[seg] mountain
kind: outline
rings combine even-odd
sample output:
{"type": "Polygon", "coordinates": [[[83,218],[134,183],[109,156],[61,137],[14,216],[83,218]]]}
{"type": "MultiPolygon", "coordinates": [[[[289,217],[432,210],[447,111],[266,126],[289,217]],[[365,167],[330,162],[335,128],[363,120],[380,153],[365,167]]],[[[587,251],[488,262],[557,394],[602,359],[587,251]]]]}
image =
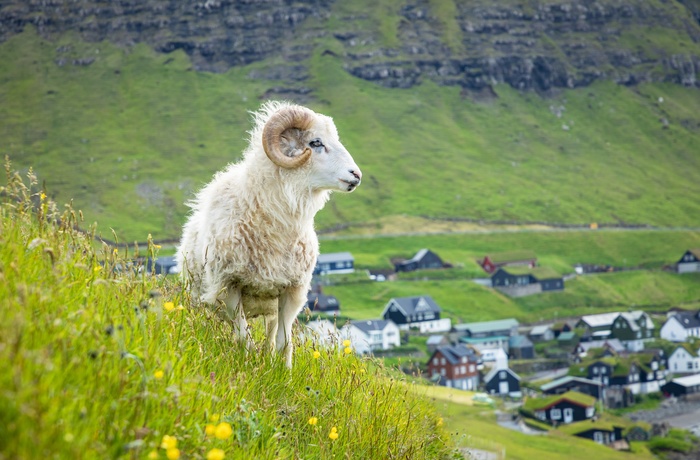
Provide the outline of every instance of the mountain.
{"type": "Polygon", "coordinates": [[[526,223],[692,226],[697,224],[700,169],[697,146],[700,129],[700,102],[696,72],[700,65],[700,2],[618,0],[561,2],[326,1],[77,2],[55,1],[2,2],[0,16],[0,149],[19,167],[33,167],[51,195],[83,209],[88,223],[96,220],[105,237],[112,227],[121,239],[176,238],[187,211],[183,202],[217,170],[240,156],[250,124],[247,112],[269,98],[293,99],[335,117],[342,139],[365,173],[365,181],[354,195],[334,198],[317,219],[321,231],[347,225],[370,225],[395,215],[526,223]]]}

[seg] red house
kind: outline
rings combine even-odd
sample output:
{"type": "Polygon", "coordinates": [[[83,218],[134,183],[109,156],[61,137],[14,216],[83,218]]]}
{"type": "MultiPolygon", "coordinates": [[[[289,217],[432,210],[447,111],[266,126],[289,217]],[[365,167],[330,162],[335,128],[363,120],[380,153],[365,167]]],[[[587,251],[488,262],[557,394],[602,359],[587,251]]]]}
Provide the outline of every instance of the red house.
{"type": "Polygon", "coordinates": [[[428,361],[427,366],[427,371],[430,378],[437,383],[444,386],[466,390],[474,390],[478,387],[479,381],[479,374],[478,367],[480,359],[478,355],[473,349],[461,344],[454,346],[442,346],[437,348],[428,361]]]}
{"type": "Polygon", "coordinates": [[[505,266],[527,266],[531,268],[535,267],[537,263],[536,255],[531,251],[523,250],[525,251],[518,251],[488,254],[481,260],[477,260],[477,262],[487,273],[492,274],[499,268],[505,266]]]}

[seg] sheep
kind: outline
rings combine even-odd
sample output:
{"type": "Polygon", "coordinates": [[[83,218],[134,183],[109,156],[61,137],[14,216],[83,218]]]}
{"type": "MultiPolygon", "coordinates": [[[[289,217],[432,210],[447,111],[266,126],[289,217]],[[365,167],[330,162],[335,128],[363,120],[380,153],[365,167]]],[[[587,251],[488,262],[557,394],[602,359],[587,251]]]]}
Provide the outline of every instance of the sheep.
{"type": "Polygon", "coordinates": [[[239,162],[231,164],[221,171],[188,203],[192,211],[184,227],[176,258],[181,274],[193,298],[210,305],[220,305],[219,313],[232,324],[236,339],[248,348],[252,345],[246,320],[259,316],[265,317],[268,348],[278,350],[285,357],[287,368],[292,366],[292,324],[306,301],[319,249],[318,239],[314,229],[314,216],[325,205],[332,191],[353,192],[361,182],[361,171],[340,141],[333,119],[304,107],[285,102],[266,102],[253,116],[255,125],[250,132],[249,144],[239,162]]]}

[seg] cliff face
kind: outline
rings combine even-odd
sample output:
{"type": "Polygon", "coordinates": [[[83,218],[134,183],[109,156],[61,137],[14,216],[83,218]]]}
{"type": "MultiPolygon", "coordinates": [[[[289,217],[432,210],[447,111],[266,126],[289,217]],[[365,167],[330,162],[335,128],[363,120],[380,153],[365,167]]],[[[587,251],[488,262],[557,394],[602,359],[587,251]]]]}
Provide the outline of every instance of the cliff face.
{"type": "Polygon", "coordinates": [[[466,89],[480,91],[503,82],[516,88],[546,91],[552,88],[585,86],[597,79],[611,79],[624,85],[650,81],[666,81],[689,86],[698,86],[697,73],[700,68],[700,2],[693,0],[614,0],[530,1],[515,2],[403,0],[375,10],[370,1],[364,10],[331,0],[287,1],[283,0],[127,1],[9,0],[0,7],[0,41],[32,24],[47,38],[69,30],[77,31],[85,41],[107,40],[124,45],[143,42],[164,53],[182,49],[190,56],[196,70],[220,72],[236,66],[259,62],[250,77],[281,81],[293,92],[309,91],[300,84],[306,77],[306,61],[316,49],[332,43],[333,52],[352,75],[389,87],[408,88],[428,78],[442,85],[458,85],[466,89]]]}

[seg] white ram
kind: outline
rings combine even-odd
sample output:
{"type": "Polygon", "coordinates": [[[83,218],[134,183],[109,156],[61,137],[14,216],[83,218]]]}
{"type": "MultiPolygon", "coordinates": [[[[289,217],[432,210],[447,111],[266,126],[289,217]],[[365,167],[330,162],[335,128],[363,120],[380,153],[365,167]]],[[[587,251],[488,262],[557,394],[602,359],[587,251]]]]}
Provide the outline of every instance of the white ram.
{"type": "Polygon", "coordinates": [[[313,221],[315,214],[324,206],[332,191],[352,192],[360,183],[362,173],[341,142],[332,119],[304,107],[287,103],[267,102],[254,115],[255,126],[250,132],[250,140],[241,160],[215,175],[212,181],[201,190],[190,204],[193,212],[184,226],[176,260],[193,296],[208,304],[220,305],[225,317],[231,321],[237,338],[250,347],[247,319],[259,316],[265,316],[268,346],[284,353],[287,366],[291,367],[292,357],[291,331],[294,320],[305,303],[319,249],[313,221]]]}

